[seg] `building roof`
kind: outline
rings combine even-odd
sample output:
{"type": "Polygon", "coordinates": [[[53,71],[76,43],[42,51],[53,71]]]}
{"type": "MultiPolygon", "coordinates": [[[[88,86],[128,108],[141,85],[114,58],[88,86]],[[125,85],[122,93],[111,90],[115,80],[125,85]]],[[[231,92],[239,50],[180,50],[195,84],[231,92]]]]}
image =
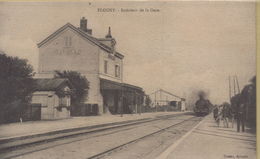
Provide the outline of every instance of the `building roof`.
{"type": "Polygon", "coordinates": [[[143,89],[141,87],[129,84],[125,83],[123,83],[123,87],[127,88],[128,89],[132,89],[137,90],[143,92],[143,89]]]}
{"type": "MultiPolygon", "coordinates": [[[[42,41],[41,42],[37,44],[39,48],[50,40],[63,31],[67,28],[70,28],[75,31],[80,35],[86,39],[99,47],[105,51],[109,53],[112,51],[112,48],[106,45],[105,45],[98,40],[98,39],[85,32],[79,28],[75,27],[75,26],[69,23],[65,24],[65,25],[61,27],[57,30],[42,41]]],[[[118,52],[116,52],[115,55],[116,56],[121,59],[125,58],[124,57],[124,55],[123,55],[118,52]]]]}
{"type": "Polygon", "coordinates": [[[118,90],[131,91],[142,92],[143,94],[143,89],[140,87],[133,85],[125,83],[121,83],[105,79],[101,78],[100,77],[101,89],[108,90],[118,90]]]}
{"type": "Polygon", "coordinates": [[[35,91],[55,91],[66,85],[70,87],[71,89],[72,87],[72,86],[68,79],[62,78],[53,78],[49,79],[35,79],[36,87],[35,91]]]}

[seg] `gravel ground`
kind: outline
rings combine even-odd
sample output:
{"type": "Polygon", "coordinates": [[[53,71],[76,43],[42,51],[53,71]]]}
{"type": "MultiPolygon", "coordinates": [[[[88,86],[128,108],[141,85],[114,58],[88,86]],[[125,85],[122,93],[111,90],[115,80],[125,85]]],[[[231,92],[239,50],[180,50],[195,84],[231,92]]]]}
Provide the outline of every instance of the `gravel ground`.
{"type": "Polygon", "coordinates": [[[186,133],[196,125],[200,122],[199,118],[196,119],[192,120],[191,120],[175,127],[173,127],[162,132],[161,133],[150,136],[144,139],[125,147],[119,151],[103,156],[103,158],[108,159],[151,159],[155,158],[161,153],[168,147],[174,143],[179,139],[186,133]]]}
{"type": "MultiPolygon", "coordinates": [[[[102,132],[87,135],[83,135],[78,137],[65,139],[43,144],[31,146],[20,150],[9,152],[0,156],[2,158],[6,158],[12,156],[19,155],[15,158],[27,159],[25,158],[42,159],[47,159],[45,158],[52,159],[61,158],[66,159],[77,158],[87,158],[91,156],[128,142],[146,135],[159,130],[175,123],[182,121],[191,117],[191,115],[185,115],[181,116],[175,117],[169,119],[165,119],[158,121],[143,124],[135,126],[102,132]],[[24,153],[24,155],[20,156],[21,153],[24,153]]],[[[162,143],[170,138],[166,136],[162,136],[157,138],[157,143],[162,143]]],[[[171,130],[175,132],[169,131],[168,135],[171,134],[181,134],[182,129],[178,130],[171,130]]],[[[187,129],[182,131],[188,131],[187,129]]],[[[147,144],[153,144],[152,142],[147,144]]]]}

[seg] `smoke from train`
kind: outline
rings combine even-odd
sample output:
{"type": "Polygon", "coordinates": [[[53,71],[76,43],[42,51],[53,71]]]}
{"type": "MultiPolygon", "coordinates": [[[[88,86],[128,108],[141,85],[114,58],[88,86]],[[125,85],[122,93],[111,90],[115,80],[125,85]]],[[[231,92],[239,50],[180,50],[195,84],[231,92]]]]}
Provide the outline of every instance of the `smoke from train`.
{"type": "Polygon", "coordinates": [[[209,100],[207,98],[207,93],[203,91],[199,91],[197,95],[197,96],[199,99],[195,102],[194,109],[195,114],[199,116],[204,116],[210,113],[211,110],[213,106],[209,100]]]}

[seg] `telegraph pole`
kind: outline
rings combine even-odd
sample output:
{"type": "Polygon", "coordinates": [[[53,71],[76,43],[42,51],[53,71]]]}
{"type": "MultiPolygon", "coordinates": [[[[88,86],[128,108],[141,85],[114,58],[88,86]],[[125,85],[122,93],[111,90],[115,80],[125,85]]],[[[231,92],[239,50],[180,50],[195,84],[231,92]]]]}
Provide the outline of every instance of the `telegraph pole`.
{"type": "MultiPolygon", "coordinates": [[[[160,102],[163,102],[162,101],[162,92],[160,88],[159,92],[160,90],[159,94],[160,92],[160,102]]],[[[160,104],[161,104],[162,103],[160,103],[160,104]]]]}
{"type": "Polygon", "coordinates": [[[166,96],[166,101],[167,105],[166,103],[167,107],[167,113],[169,111],[169,107],[168,96],[166,96]]]}
{"type": "Polygon", "coordinates": [[[229,93],[230,103],[231,101],[231,87],[230,74],[229,76],[229,93]]]}
{"type": "Polygon", "coordinates": [[[238,80],[237,75],[235,76],[236,78],[236,82],[238,89],[238,93],[240,93],[240,90],[238,80]]]}
{"type": "Polygon", "coordinates": [[[236,85],[235,76],[233,76],[234,89],[234,97],[236,94],[236,85]]]}

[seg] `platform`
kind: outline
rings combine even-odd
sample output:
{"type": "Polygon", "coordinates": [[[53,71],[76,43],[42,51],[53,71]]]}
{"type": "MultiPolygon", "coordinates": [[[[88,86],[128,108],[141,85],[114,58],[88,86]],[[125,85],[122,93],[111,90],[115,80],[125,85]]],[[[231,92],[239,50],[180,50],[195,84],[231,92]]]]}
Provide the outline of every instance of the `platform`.
{"type": "Polygon", "coordinates": [[[124,114],[123,116],[119,115],[109,115],[95,116],[73,117],[67,119],[53,120],[31,121],[20,123],[16,123],[4,124],[0,125],[0,142],[1,140],[12,139],[22,137],[32,136],[34,135],[48,133],[57,131],[70,130],[76,129],[79,128],[86,128],[95,126],[99,126],[103,124],[110,124],[122,122],[135,121],[144,119],[153,118],[160,116],[168,115],[181,114],[185,112],[153,112],[153,113],[131,114],[124,114]]]}
{"type": "Polygon", "coordinates": [[[247,127],[246,128],[245,132],[236,132],[236,122],[233,128],[224,128],[222,121],[219,128],[218,127],[211,114],[204,118],[193,130],[185,135],[178,141],[163,152],[157,159],[191,159],[189,158],[196,159],[256,159],[256,135],[253,130],[247,127]]]}

